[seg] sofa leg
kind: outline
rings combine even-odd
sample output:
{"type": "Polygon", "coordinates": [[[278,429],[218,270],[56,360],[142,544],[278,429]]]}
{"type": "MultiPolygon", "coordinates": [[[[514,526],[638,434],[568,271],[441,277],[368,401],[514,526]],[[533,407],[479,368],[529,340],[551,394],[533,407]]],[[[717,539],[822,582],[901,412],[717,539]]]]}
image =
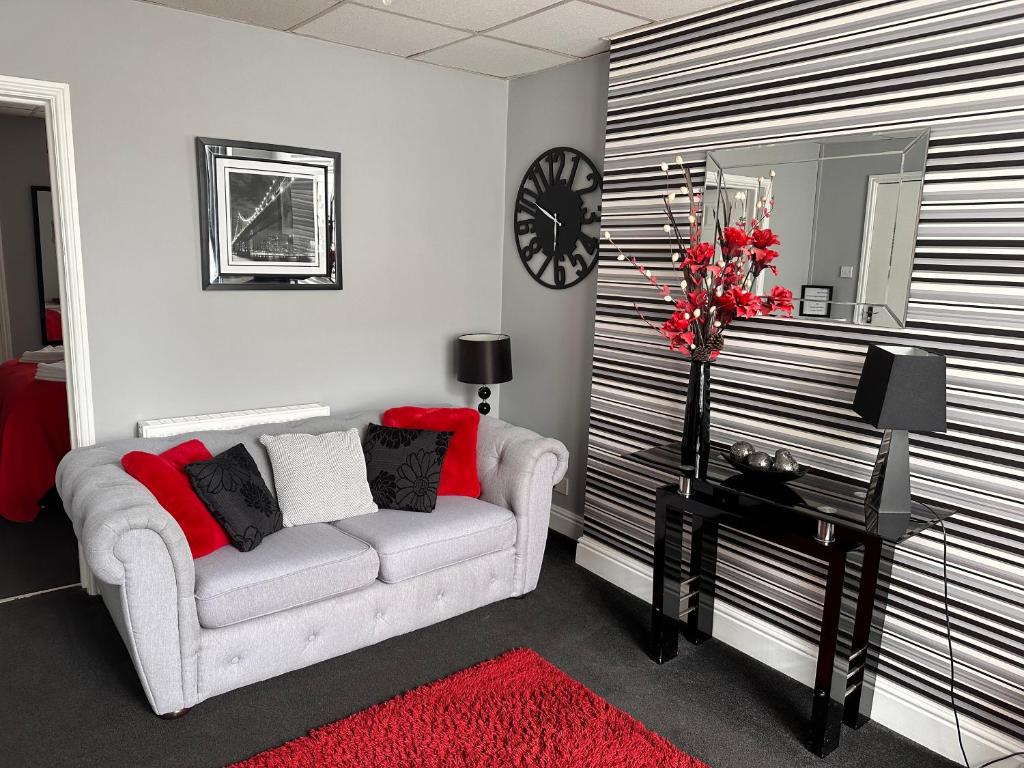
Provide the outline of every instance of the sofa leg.
{"type": "Polygon", "coordinates": [[[191,711],[191,707],[187,707],[176,711],[158,715],[158,717],[164,720],[175,720],[184,716],[191,711]]]}

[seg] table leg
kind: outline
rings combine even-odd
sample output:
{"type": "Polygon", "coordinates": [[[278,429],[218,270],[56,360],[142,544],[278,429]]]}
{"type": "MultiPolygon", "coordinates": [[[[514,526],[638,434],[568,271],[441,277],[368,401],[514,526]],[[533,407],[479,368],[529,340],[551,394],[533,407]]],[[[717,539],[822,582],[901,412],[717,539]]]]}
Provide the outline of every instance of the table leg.
{"type": "Polygon", "coordinates": [[[683,513],[678,504],[669,505],[669,494],[661,490],[656,501],[651,635],[650,640],[650,655],[659,665],[677,656],[680,624],[680,597],[679,588],[682,577],[682,563],[683,513]]]}
{"type": "Polygon", "coordinates": [[[808,748],[819,757],[825,757],[839,745],[847,686],[847,666],[845,662],[849,657],[849,643],[840,634],[840,624],[844,583],[848,554],[836,550],[828,561],[826,585],[811,713],[811,731],[807,741],[808,748]],[[840,671],[835,668],[837,658],[843,662],[840,671]]]}
{"type": "Polygon", "coordinates": [[[688,592],[699,591],[690,605],[683,631],[685,639],[694,644],[700,644],[713,636],[715,588],[717,565],[718,521],[694,515],[692,523],[691,544],[691,553],[689,567],[688,592]]]}
{"type": "MultiPolygon", "coordinates": [[[[895,545],[891,542],[877,539],[875,554],[876,561],[873,594],[870,600],[866,599],[863,587],[857,614],[857,624],[864,624],[858,628],[864,635],[864,645],[863,664],[860,670],[860,686],[855,695],[847,700],[844,722],[857,729],[869,721],[873,703],[875,678],[877,674],[878,658],[887,611],[887,602],[895,554],[895,545]],[[862,616],[861,610],[868,615],[862,616]]],[[[867,565],[868,556],[867,551],[864,557],[867,565]]]]}
{"type": "Polygon", "coordinates": [[[851,727],[858,728],[871,718],[860,713],[863,691],[863,686],[868,660],[869,645],[877,591],[881,558],[882,543],[880,539],[872,538],[865,541],[861,563],[856,611],[854,621],[849,664],[848,687],[844,707],[844,723],[851,727]]]}

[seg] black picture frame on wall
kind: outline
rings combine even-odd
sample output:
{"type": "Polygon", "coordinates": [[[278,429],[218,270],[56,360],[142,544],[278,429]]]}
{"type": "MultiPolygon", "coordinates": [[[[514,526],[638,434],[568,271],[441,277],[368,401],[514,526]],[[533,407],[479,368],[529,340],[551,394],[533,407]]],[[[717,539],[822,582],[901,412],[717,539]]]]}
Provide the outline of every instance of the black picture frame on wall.
{"type": "Polygon", "coordinates": [[[283,145],[196,137],[202,290],[342,290],[342,270],[340,228],[340,153],[283,145]]]}
{"type": "Polygon", "coordinates": [[[798,315],[802,317],[821,318],[830,318],[832,310],[833,286],[827,285],[801,285],[800,296],[798,311],[798,315]]]}

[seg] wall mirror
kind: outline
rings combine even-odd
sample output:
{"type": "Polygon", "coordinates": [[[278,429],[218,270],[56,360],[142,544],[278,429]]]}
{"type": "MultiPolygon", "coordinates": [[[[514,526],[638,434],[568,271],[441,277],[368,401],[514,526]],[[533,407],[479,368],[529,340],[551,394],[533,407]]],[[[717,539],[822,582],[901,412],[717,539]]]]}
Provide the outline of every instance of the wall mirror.
{"type": "Polygon", "coordinates": [[[62,325],[57,255],[55,243],[55,234],[53,218],[53,207],[50,187],[40,186],[31,186],[34,227],[37,280],[40,315],[41,337],[44,344],[49,345],[62,344],[62,325]]]}
{"type": "Polygon", "coordinates": [[[929,131],[915,130],[839,135],[808,140],[714,150],[707,157],[702,225],[711,232],[715,226],[761,218],[761,206],[774,200],[765,223],[781,238],[778,277],[762,271],[757,287],[761,294],[777,283],[793,290],[796,316],[884,327],[903,327],[905,323],[929,131]]]}

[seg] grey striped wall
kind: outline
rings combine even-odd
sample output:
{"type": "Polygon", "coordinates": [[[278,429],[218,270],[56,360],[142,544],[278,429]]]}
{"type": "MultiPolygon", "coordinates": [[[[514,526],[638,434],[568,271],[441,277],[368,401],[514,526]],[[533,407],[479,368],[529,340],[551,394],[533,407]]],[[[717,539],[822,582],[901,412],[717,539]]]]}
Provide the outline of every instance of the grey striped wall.
{"type": "MultiPolygon", "coordinates": [[[[801,321],[756,320],[734,324],[713,374],[713,438],[731,441],[741,436],[793,446],[805,461],[828,470],[866,478],[880,437],[849,408],[867,343],[913,343],[948,356],[948,432],[912,436],[913,491],[923,498],[953,503],[965,510],[950,523],[950,594],[957,659],[957,697],[962,712],[1010,735],[1024,737],[1024,327],[1024,2],[1002,0],[861,0],[857,2],[757,0],[624,36],[612,42],[602,224],[623,248],[658,270],[669,265],[658,204],[664,187],[658,164],[681,151],[700,185],[705,151],[719,147],[890,127],[931,129],[907,328],[891,330],[801,321]]],[[[653,555],[653,489],[674,479],[626,458],[630,452],[679,438],[687,365],[635,316],[633,301],[659,319],[666,307],[633,269],[603,249],[599,266],[584,535],[648,563],[653,555]]],[[[942,704],[948,703],[948,666],[942,617],[941,538],[929,532],[898,549],[878,673],[942,704]]],[[[820,569],[810,561],[734,532],[722,537],[719,595],[735,606],[810,640],[816,640],[822,590],[820,569]]]]}

